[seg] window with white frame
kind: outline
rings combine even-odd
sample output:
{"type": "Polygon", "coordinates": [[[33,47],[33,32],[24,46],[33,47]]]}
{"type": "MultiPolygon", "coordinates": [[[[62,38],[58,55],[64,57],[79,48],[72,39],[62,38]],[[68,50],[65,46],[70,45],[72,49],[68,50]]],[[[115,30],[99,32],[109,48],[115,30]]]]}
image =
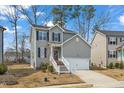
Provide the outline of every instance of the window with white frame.
{"type": "Polygon", "coordinates": [[[47,56],[47,48],[41,47],[39,47],[38,50],[38,57],[41,58],[46,58],[47,56]]]}
{"type": "Polygon", "coordinates": [[[120,42],[124,42],[124,37],[120,37],[120,42]]]}
{"type": "Polygon", "coordinates": [[[39,40],[47,40],[47,32],[45,32],[41,31],[43,32],[39,32],[39,40]]]}
{"type": "Polygon", "coordinates": [[[40,48],[41,52],[41,58],[44,58],[44,48],[42,47],[40,48]]]}
{"type": "Polygon", "coordinates": [[[108,57],[111,58],[116,58],[117,54],[117,52],[112,50],[109,50],[108,53],[108,57]]]}
{"type": "Polygon", "coordinates": [[[116,37],[109,37],[109,44],[114,45],[116,44],[116,37]]]}
{"type": "Polygon", "coordinates": [[[60,33],[54,32],[52,34],[53,41],[58,42],[60,42],[60,33]]]}

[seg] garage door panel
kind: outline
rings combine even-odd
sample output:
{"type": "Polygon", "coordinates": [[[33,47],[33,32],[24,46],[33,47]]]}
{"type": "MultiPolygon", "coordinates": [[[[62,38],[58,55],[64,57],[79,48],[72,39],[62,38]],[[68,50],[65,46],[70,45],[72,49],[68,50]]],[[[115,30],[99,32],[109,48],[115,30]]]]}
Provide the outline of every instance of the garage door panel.
{"type": "Polygon", "coordinates": [[[67,58],[65,59],[69,62],[71,70],[76,70],[89,69],[89,59],[81,58],[67,58]]]}

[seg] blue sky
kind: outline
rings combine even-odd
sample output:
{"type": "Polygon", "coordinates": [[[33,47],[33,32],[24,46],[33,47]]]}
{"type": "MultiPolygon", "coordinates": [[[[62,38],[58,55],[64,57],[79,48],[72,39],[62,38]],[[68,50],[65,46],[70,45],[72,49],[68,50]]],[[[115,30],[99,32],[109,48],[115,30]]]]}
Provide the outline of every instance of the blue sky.
{"type": "MultiPolygon", "coordinates": [[[[106,30],[124,31],[124,6],[102,6],[98,5],[100,6],[94,6],[96,9],[95,15],[97,15],[97,17],[98,17],[107,11],[109,11],[110,12],[111,20],[107,25],[106,23],[106,30]]],[[[14,34],[13,29],[7,19],[3,14],[4,13],[0,12],[0,25],[4,26],[6,29],[7,27],[7,31],[5,31],[4,36],[4,47],[5,49],[10,48],[13,46],[14,42],[14,34]]],[[[20,14],[20,19],[18,21],[18,31],[19,39],[22,35],[22,33],[24,33],[29,36],[30,34],[30,26],[27,21],[26,21],[24,16],[20,14]]],[[[38,11],[40,12],[36,14],[40,15],[38,23],[40,25],[48,24],[46,25],[50,26],[52,25],[52,16],[49,16],[49,17],[46,22],[45,20],[44,20],[46,16],[46,15],[50,15],[51,14],[50,12],[53,7],[54,6],[41,6],[44,7],[48,7],[48,10],[44,12],[42,12],[38,11]]],[[[67,28],[72,30],[76,30],[73,27],[73,22],[71,19],[69,22],[68,20],[67,28]]],[[[0,11],[5,8],[9,6],[0,6],[0,11]]],[[[30,47],[29,44],[28,40],[27,43],[27,47],[30,47]]],[[[26,9],[30,9],[30,6],[27,6],[26,9]]],[[[91,36],[92,38],[92,35],[91,36]]]]}

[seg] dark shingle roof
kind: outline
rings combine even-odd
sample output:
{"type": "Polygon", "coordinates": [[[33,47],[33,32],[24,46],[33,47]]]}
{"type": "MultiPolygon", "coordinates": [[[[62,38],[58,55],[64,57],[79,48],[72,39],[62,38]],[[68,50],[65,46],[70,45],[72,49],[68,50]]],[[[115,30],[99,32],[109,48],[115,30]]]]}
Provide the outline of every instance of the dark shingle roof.
{"type": "Polygon", "coordinates": [[[33,24],[32,26],[34,27],[38,27],[47,29],[51,27],[46,26],[38,25],[33,24]]]}
{"type": "MultiPolygon", "coordinates": [[[[33,24],[32,26],[34,27],[38,27],[44,30],[49,30],[51,27],[46,26],[38,25],[33,24]]],[[[66,31],[64,32],[71,33],[76,33],[76,32],[68,29],[62,28],[66,31]]]]}
{"type": "Polygon", "coordinates": [[[7,29],[5,28],[4,27],[0,25],[0,27],[3,31],[7,29]]]}
{"type": "Polygon", "coordinates": [[[106,35],[117,36],[124,36],[124,31],[111,31],[103,30],[99,30],[100,32],[106,35]]]}

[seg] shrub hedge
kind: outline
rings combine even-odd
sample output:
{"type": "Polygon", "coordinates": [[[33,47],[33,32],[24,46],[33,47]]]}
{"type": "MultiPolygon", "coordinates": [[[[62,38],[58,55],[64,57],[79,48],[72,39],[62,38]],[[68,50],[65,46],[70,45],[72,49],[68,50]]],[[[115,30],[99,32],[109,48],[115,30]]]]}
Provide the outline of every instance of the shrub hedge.
{"type": "Polygon", "coordinates": [[[8,70],[7,66],[4,64],[0,64],[0,74],[5,74],[8,70]]]}

